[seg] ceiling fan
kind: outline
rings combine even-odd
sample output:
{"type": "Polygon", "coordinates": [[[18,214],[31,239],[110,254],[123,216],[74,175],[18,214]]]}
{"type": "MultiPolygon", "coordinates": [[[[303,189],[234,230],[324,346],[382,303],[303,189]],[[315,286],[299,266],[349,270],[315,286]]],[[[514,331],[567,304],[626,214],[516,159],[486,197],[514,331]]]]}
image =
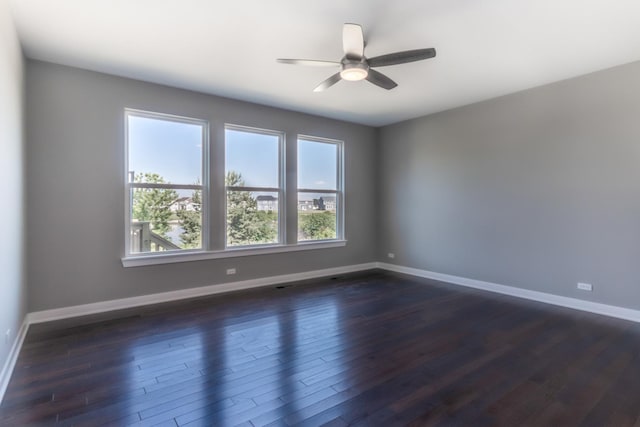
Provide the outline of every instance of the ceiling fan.
{"type": "Polygon", "coordinates": [[[361,25],[346,22],[343,27],[343,44],[344,56],[339,62],[333,61],[298,59],[277,59],[277,62],[285,64],[330,67],[340,67],[340,71],[319,84],[314,90],[314,92],[324,91],[341,80],[354,81],[366,80],[378,86],[388,90],[395,88],[398,84],[373,68],[407,63],[432,58],[436,56],[435,48],[418,49],[392,53],[370,58],[364,56],[365,42],[361,25]]]}

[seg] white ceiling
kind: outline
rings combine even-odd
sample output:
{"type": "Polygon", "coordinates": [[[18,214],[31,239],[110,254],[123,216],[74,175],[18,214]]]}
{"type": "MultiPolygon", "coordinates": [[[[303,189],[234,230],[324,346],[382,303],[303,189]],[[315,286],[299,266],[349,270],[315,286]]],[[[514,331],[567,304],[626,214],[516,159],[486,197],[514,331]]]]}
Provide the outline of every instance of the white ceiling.
{"type": "Polygon", "coordinates": [[[630,62],[640,60],[640,1],[634,0],[230,0],[11,0],[18,32],[28,57],[229,97],[375,126],[385,125],[630,62]],[[342,57],[341,33],[343,22],[357,22],[364,27],[367,57],[403,50],[436,47],[437,58],[379,69],[400,84],[390,92],[365,82],[341,82],[322,93],[311,92],[316,85],[334,72],[330,69],[276,64],[275,57],[338,60],[342,57]]]}

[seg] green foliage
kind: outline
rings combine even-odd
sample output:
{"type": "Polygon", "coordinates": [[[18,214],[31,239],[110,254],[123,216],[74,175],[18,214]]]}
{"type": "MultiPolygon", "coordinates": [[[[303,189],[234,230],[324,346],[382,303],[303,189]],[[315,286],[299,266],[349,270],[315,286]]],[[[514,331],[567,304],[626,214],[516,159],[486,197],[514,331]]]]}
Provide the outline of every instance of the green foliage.
{"type": "Polygon", "coordinates": [[[336,217],[335,212],[327,211],[317,211],[299,215],[299,228],[302,233],[302,240],[311,240],[334,239],[336,238],[336,217]]]}
{"type": "MultiPolygon", "coordinates": [[[[276,242],[277,238],[277,214],[274,212],[260,211],[257,208],[257,202],[248,191],[237,191],[229,190],[227,193],[227,242],[228,246],[268,243],[276,242]]],[[[246,185],[240,173],[229,171],[225,179],[225,183],[227,187],[238,186],[246,185]]]]}
{"type": "Polygon", "coordinates": [[[183,231],[180,235],[180,239],[182,244],[182,248],[187,249],[201,248],[201,219],[202,199],[201,190],[195,190],[192,194],[191,202],[194,210],[188,210],[184,208],[178,210],[176,213],[183,231]]]}
{"type": "MultiPolygon", "coordinates": [[[[268,243],[277,242],[277,213],[270,211],[259,211],[256,199],[247,191],[232,191],[227,191],[227,242],[229,246],[268,243]]],[[[133,218],[139,221],[150,221],[151,231],[167,239],[167,233],[171,228],[169,222],[172,217],[171,205],[175,203],[178,198],[178,193],[171,189],[154,189],[143,188],[134,190],[132,208],[133,218]]],[[[180,209],[175,212],[182,230],[180,235],[181,247],[184,249],[201,248],[202,190],[196,190],[192,193],[191,202],[194,210],[180,209]]],[[[164,178],[158,174],[153,173],[137,174],[134,181],[138,183],[165,183],[164,178]]],[[[244,186],[245,182],[239,173],[231,171],[227,175],[225,180],[227,186],[244,186]]]]}
{"type": "MultiPolygon", "coordinates": [[[[178,195],[176,191],[171,189],[160,189],[139,188],[134,189],[132,209],[133,218],[139,221],[150,221],[151,231],[167,239],[167,232],[170,230],[169,221],[172,215],[170,208],[173,202],[177,199],[178,195]]],[[[165,183],[164,179],[158,174],[154,173],[136,174],[134,182],[139,183],[165,183]]]]}

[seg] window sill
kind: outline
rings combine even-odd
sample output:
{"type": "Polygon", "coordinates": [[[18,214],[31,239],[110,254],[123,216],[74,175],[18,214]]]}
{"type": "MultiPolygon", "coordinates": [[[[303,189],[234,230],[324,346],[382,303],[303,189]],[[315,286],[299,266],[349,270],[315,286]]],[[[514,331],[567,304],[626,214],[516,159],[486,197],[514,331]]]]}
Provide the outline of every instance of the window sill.
{"type": "Polygon", "coordinates": [[[310,250],[333,248],[346,246],[347,240],[331,240],[333,241],[309,242],[305,242],[292,245],[284,245],[261,247],[249,247],[229,249],[221,251],[176,252],[164,254],[155,254],[132,256],[122,258],[123,267],[133,267],[195,261],[250,256],[272,254],[310,250]]]}

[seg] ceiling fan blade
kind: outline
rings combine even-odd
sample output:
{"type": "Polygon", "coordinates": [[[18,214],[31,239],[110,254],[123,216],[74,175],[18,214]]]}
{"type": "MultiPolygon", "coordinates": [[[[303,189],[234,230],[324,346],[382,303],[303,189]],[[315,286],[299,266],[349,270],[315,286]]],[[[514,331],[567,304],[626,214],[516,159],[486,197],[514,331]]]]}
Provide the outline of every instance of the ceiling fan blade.
{"type": "Polygon", "coordinates": [[[432,58],[436,56],[436,50],[433,48],[428,48],[424,49],[419,49],[399,52],[383,55],[368,59],[368,63],[370,67],[377,67],[393,65],[407,63],[432,58]]]}
{"type": "Polygon", "coordinates": [[[300,65],[321,67],[328,67],[339,66],[341,62],[331,61],[318,60],[296,59],[284,59],[280,58],[275,60],[279,63],[285,64],[300,65]]]}
{"type": "Polygon", "coordinates": [[[343,27],[343,48],[345,56],[349,59],[361,59],[364,54],[364,39],[361,26],[357,24],[345,23],[343,27]]]}
{"type": "Polygon", "coordinates": [[[368,75],[366,80],[378,86],[388,90],[395,88],[398,84],[392,80],[388,77],[381,73],[372,69],[368,69],[368,75]]]}
{"type": "Polygon", "coordinates": [[[327,89],[341,80],[341,78],[340,73],[336,73],[318,85],[314,90],[314,92],[319,92],[323,91],[327,89]]]}

